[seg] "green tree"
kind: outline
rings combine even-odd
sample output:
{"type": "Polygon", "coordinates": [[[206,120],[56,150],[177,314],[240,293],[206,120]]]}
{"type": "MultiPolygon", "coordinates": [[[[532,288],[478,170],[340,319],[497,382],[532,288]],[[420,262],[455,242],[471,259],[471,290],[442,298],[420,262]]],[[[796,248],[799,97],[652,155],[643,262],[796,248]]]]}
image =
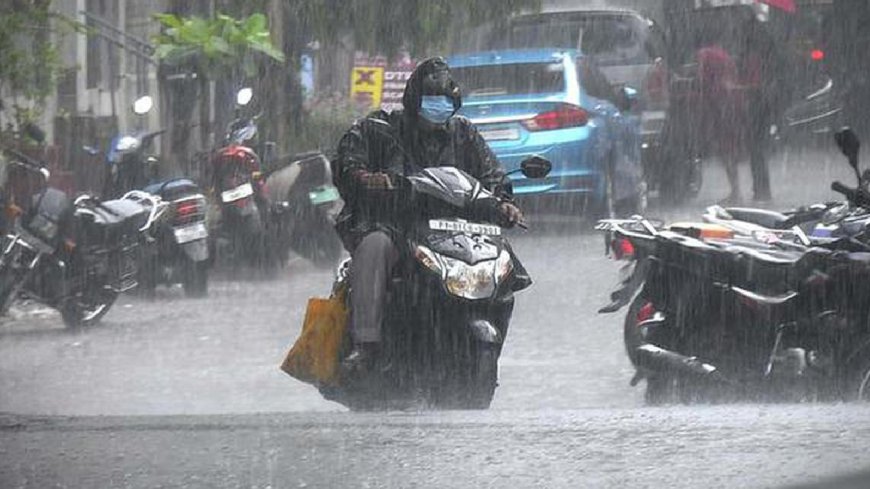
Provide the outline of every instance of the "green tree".
{"type": "MultiPolygon", "coordinates": [[[[206,142],[211,132],[209,85],[210,81],[235,80],[254,77],[263,62],[285,62],[284,53],[272,45],[266,18],[261,12],[239,19],[221,13],[210,19],[196,16],[186,17],[166,13],[155,16],[163,28],[162,33],[155,37],[156,55],[165,64],[192,68],[198,81],[199,88],[198,92],[200,112],[199,120],[201,141],[206,142]]],[[[187,113],[188,120],[179,122],[189,126],[191,113],[187,113]]]]}
{"type": "Polygon", "coordinates": [[[4,108],[13,110],[9,117],[19,124],[34,120],[41,111],[44,100],[55,89],[57,77],[62,67],[54,36],[82,27],[72,20],[57,14],[51,10],[51,0],[11,0],[0,4],[0,93],[11,97],[12,103],[5,104],[4,108]]]}

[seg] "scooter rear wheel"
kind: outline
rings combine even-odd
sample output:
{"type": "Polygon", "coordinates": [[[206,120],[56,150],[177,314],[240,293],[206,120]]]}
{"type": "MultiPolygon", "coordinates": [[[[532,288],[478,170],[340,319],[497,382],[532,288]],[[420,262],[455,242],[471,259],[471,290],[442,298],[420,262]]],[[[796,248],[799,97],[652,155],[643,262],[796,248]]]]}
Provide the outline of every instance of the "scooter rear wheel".
{"type": "Polygon", "coordinates": [[[208,296],[208,267],[206,261],[196,262],[188,260],[185,264],[183,287],[186,296],[199,298],[208,296]]]}
{"type": "Polygon", "coordinates": [[[99,322],[101,318],[107,314],[113,304],[118,297],[118,293],[107,287],[104,286],[100,288],[95,287],[85,291],[78,297],[73,297],[66,300],[59,309],[65,325],[70,329],[74,329],[99,322]]]}

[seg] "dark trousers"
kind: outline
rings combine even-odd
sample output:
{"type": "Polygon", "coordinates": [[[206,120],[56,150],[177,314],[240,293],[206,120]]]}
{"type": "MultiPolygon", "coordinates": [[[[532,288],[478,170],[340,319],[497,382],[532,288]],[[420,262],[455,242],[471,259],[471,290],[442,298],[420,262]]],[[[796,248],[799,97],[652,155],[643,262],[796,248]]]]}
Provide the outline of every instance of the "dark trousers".
{"type": "Polygon", "coordinates": [[[353,251],[350,272],[350,279],[352,311],[350,328],[353,341],[359,343],[380,342],[387,294],[387,288],[395,266],[399,260],[400,252],[387,234],[383,232],[374,232],[365,236],[353,251]]]}
{"type": "Polygon", "coordinates": [[[753,191],[755,199],[771,199],[770,177],[767,159],[768,143],[770,137],[771,113],[760,93],[752,92],[749,98],[749,124],[748,145],[753,185],[753,191]]]}

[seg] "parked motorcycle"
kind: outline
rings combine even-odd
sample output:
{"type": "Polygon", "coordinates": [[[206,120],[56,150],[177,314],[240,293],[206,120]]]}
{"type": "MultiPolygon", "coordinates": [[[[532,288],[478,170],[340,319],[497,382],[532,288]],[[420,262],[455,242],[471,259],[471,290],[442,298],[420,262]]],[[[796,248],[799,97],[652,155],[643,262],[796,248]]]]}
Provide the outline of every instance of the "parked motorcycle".
{"type": "Polygon", "coordinates": [[[859,154],[860,143],[854,132],[847,127],[835,133],[835,139],[856,175],[856,187],[851,188],[839,182],[833,182],[832,189],[847,198],[844,202],[832,202],[815,204],[784,212],[780,212],[763,209],[712,206],[707,209],[703,217],[704,221],[724,226],[739,233],[746,234],[768,230],[786,230],[798,227],[807,234],[809,243],[823,246],[832,241],[848,238],[855,240],[856,252],[862,249],[859,243],[870,244],[870,236],[866,235],[870,218],[870,192],[868,188],[870,175],[861,172],[859,165],[859,154]]]}
{"type": "Polygon", "coordinates": [[[32,206],[16,220],[13,230],[3,239],[0,254],[0,308],[4,313],[16,298],[22,295],[58,309],[67,327],[74,328],[94,323],[106,314],[120,293],[136,287],[141,236],[158,217],[161,208],[154,201],[149,209],[133,198],[102,201],[86,194],[73,201],[62,191],[47,186],[48,172],[40,163],[10,149],[4,149],[12,159],[12,164],[42,177],[46,184],[33,198],[32,206]]]}
{"type": "MultiPolygon", "coordinates": [[[[378,371],[377,378],[354,383],[352,379],[343,379],[340,387],[320,386],[323,397],[356,409],[400,407],[421,402],[439,408],[485,409],[489,406],[497,385],[498,361],[506,336],[514,302],[514,293],[528,287],[531,282],[516,260],[499,226],[480,222],[497,222],[497,199],[470,175],[453,167],[436,167],[405,177],[396,177],[401,199],[408,202],[413,214],[400,219],[406,260],[398,266],[390,288],[381,350],[388,367],[378,371]]],[[[531,157],[522,163],[522,172],[529,178],[543,178],[550,170],[550,162],[539,157],[531,157]]],[[[335,290],[346,287],[349,259],[340,267],[335,290]]]]}
{"type": "Polygon", "coordinates": [[[613,238],[614,247],[635,264],[613,296],[614,302],[601,312],[613,312],[630,303],[624,326],[625,342],[629,357],[637,369],[632,385],[646,378],[646,399],[653,404],[676,399],[686,401],[737,398],[810,400],[814,399],[865,398],[870,394],[870,331],[867,326],[870,261],[866,252],[853,253],[837,247],[844,241],[829,244],[829,248],[805,246],[799,232],[766,233],[762,236],[742,236],[725,227],[701,223],[660,228],[642,219],[602,221],[599,226],[613,238]]]}
{"type": "Polygon", "coordinates": [[[281,228],[286,234],[276,241],[281,259],[286,260],[291,249],[318,266],[334,266],[338,263],[343,247],[334,229],[335,220],[342,207],[342,201],[337,189],[332,183],[332,174],[329,161],[323,153],[317,151],[288,157],[288,163],[270,170],[267,175],[266,186],[268,198],[274,202],[283,201],[287,202],[286,225],[281,228]]]}
{"type": "Polygon", "coordinates": [[[288,204],[284,201],[269,201],[261,160],[254,148],[257,134],[257,116],[243,117],[241,111],[252,100],[253,94],[251,88],[242,88],[237,94],[237,118],[228,125],[224,146],[213,153],[207,168],[209,187],[219,202],[219,217],[214,224],[218,228],[214,245],[219,254],[226,250],[235,264],[240,260],[253,267],[263,270],[273,270],[280,261],[278,249],[282,236],[288,236],[286,218],[288,204]]]}
{"type": "MultiPolygon", "coordinates": [[[[151,132],[138,132],[113,138],[107,158],[107,173],[104,185],[104,198],[122,195],[132,190],[142,190],[160,198],[167,203],[169,208],[153,228],[149,244],[143,251],[143,264],[141,272],[140,288],[151,294],[158,284],[182,284],[187,295],[193,297],[207,296],[210,258],[206,220],[207,208],[206,200],[199,186],[188,178],[161,179],[158,170],[158,160],[147,152],[154,139],[166,131],[160,130],[151,132]]],[[[148,95],[136,100],[133,105],[133,112],[143,117],[151,110],[153,103],[148,95]]]]}
{"type": "MultiPolygon", "coordinates": [[[[698,380],[728,367],[729,358],[720,358],[727,344],[739,344],[746,348],[771,344],[763,338],[739,337],[741,332],[767,331],[766,338],[774,338],[773,348],[757,382],[770,382],[778,360],[789,361],[793,381],[799,378],[806,383],[802,392],[828,398],[870,399],[870,307],[866,304],[868,276],[868,211],[870,204],[867,182],[858,167],[858,140],[850,130],[838,132],[837,141],[853,168],[859,185],[852,189],[836,181],[831,187],[848,198],[846,203],[817,204],[785,213],[757,209],[709,207],[702,223],[678,223],[667,227],[641,219],[602,221],[598,227],[608,233],[613,254],[628,261],[620,286],[612,296],[613,302],[600,312],[613,312],[630,303],[623,332],[630,359],[639,369],[634,381],[647,377],[647,400],[657,403],[698,380]],[[735,311],[759,312],[762,317],[734,319],[735,311]]],[[[752,356],[734,355],[742,365],[753,365],[752,356]]],[[[746,386],[745,377],[736,382],[746,386]]]]}

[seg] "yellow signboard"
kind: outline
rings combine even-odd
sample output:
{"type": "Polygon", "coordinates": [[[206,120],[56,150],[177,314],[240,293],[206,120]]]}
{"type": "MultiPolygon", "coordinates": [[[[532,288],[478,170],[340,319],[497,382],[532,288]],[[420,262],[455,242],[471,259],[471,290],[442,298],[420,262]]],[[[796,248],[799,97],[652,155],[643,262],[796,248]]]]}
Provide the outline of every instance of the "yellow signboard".
{"type": "Polygon", "coordinates": [[[383,90],[384,76],[384,68],[375,66],[357,66],[352,69],[351,92],[351,97],[356,104],[373,109],[380,107],[383,90]]]}

